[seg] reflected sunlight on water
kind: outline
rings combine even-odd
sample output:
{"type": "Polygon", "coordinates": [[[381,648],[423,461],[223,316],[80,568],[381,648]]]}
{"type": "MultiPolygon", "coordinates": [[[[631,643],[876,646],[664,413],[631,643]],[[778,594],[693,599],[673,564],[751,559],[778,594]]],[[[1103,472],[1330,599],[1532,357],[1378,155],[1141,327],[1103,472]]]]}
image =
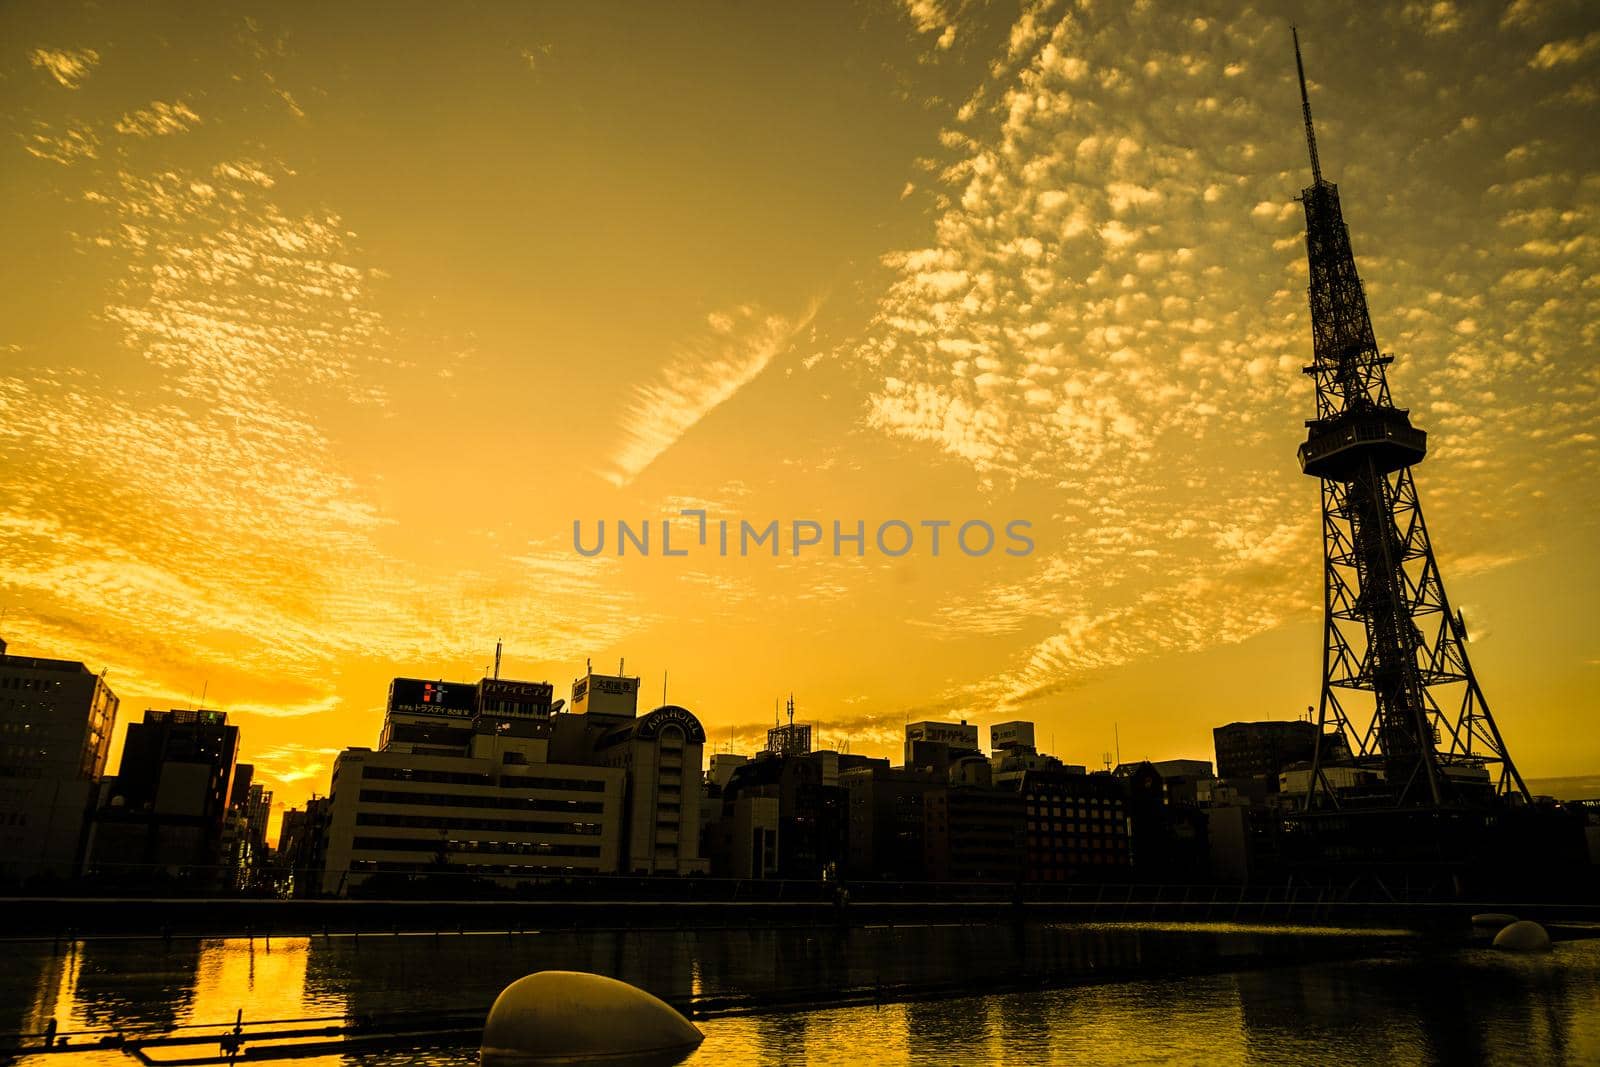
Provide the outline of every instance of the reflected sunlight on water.
{"type": "MultiPolygon", "coordinates": [[[[499,990],[520,975],[554,967],[613,974],[669,998],[781,990],[835,990],[901,981],[1048,973],[1078,984],[1044,990],[893,1004],[716,1017],[701,1022],[707,1039],[687,1063],[949,1063],[1478,1061],[1598,1062],[1600,1053],[1600,941],[1564,942],[1549,956],[1516,958],[1485,948],[1439,947],[1398,931],[1269,930],[1243,926],[1187,928],[1134,924],[1093,926],[661,931],[492,935],[188,940],[97,940],[65,945],[11,943],[0,979],[0,1030],[40,1031],[53,1016],[64,1033],[113,1027],[166,1030],[203,1023],[225,1028],[242,1007],[248,1021],[429,1011],[485,1012],[499,990]],[[1187,975],[1144,977],[1177,957],[1194,966],[1187,975]],[[1317,963],[1319,948],[1335,943],[1355,951],[1317,963]]],[[[298,1059],[307,1066],[476,1063],[475,1047],[298,1059]]],[[[134,1063],[122,1052],[97,1049],[66,1057],[23,1057],[30,1067],[134,1063]]],[[[215,1051],[209,1043],[183,1050],[184,1056],[215,1051]]]]}

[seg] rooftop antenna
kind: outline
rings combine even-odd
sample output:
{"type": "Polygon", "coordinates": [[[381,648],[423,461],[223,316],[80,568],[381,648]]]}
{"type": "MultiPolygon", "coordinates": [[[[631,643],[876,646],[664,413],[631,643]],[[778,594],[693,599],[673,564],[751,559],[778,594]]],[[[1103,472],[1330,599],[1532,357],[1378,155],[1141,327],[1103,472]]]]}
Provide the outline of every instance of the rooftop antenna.
{"type": "Polygon", "coordinates": [[[200,709],[204,707],[205,699],[209,684],[207,679],[203,684],[199,705],[200,709]]]}
{"type": "Polygon", "coordinates": [[[787,714],[789,722],[789,726],[792,733],[794,723],[795,707],[792,691],[787,702],[787,714]]]}
{"type": "Polygon", "coordinates": [[[1300,48],[1298,40],[1297,27],[1291,27],[1293,38],[1306,135],[1313,175],[1314,185],[1322,185],[1322,179],[1313,123],[1300,48]]]}
{"type": "Polygon", "coordinates": [[[1121,765],[1120,752],[1119,725],[1114,722],[1114,744],[1116,759],[1119,766],[1121,765]]]}
{"type": "Polygon", "coordinates": [[[502,655],[502,639],[497,639],[494,666],[494,671],[493,678],[499,680],[502,655]]]}
{"type": "Polygon", "coordinates": [[[662,706],[666,706],[667,702],[667,689],[668,671],[664,669],[663,673],[662,706]]]}
{"type": "Polygon", "coordinates": [[[592,674],[592,658],[586,657],[586,674],[592,674]]]}
{"type": "Polygon", "coordinates": [[[624,668],[625,662],[624,658],[619,657],[619,676],[625,676],[624,668]]]}

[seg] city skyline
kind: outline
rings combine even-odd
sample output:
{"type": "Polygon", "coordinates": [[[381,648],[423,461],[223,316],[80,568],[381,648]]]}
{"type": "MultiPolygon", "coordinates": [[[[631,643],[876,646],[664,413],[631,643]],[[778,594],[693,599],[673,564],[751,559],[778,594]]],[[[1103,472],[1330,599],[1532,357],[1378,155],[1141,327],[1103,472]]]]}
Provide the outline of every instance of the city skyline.
{"type": "MultiPolygon", "coordinates": [[[[1311,401],[1300,190],[1307,178],[1286,10],[1206,15],[1035,5],[1004,14],[921,1],[790,12],[720,12],[716,36],[664,12],[637,10],[625,30],[571,12],[488,9],[452,26],[405,7],[374,35],[360,14],[225,11],[161,20],[82,8],[11,8],[1,84],[8,100],[6,335],[0,338],[0,632],[17,652],[105,665],[123,706],[111,759],[141,708],[216,705],[239,723],[258,775],[290,806],[324,787],[337,751],[376,741],[389,677],[477,678],[503,637],[506,676],[566,685],[585,660],[616,662],[700,715],[711,741],[759,748],[771,699],[795,690],[803,719],[869,755],[895,752],[906,719],[1033,720],[1047,749],[1094,763],[1117,735],[1125,759],[1206,753],[1216,724],[1297,715],[1317,700],[1320,610],[1316,492],[1293,459],[1311,401]],[[574,521],[669,519],[688,507],[731,519],[1031,519],[1039,549],[1026,558],[585,558],[570,547],[574,521]]],[[[1595,154],[1586,132],[1600,43],[1577,4],[1518,3],[1495,10],[1446,3],[1300,21],[1327,175],[1339,184],[1395,396],[1432,434],[1419,488],[1488,699],[1525,777],[1576,776],[1600,769],[1593,599],[1596,479],[1595,154]]]]}

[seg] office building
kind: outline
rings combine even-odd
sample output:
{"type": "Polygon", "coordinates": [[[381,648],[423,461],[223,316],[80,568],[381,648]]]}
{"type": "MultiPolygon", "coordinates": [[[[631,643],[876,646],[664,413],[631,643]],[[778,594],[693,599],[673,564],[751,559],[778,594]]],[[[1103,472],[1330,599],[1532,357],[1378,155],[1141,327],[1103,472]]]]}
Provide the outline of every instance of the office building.
{"type": "Polygon", "coordinates": [[[547,682],[518,681],[494,676],[473,683],[396,677],[391,684],[379,751],[349,748],[336,759],[330,793],[321,816],[321,891],[342,896],[381,875],[385,883],[425,876],[439,879],[441,893],[482,878],[505,884],[554,876],[613,874],[620,869],[624,813],[624,774],[603,768],[568,764],[550,758],[554,688],[547,682]]]}
{"type": "Polygon", "coordinates": [[[233,880],[221,849],[231,796],[239,739],[238,728],[228,723],[224,711],[203,710],[146,710],[143,721],[129,724],[118,773],[102,790],[102,804],[95,814],[88,854],[89,874],[112,883],[180,881],[220,889],[233,880]]]}
{"type": "Polygon", "coordinates": [[[269,855],[267,837],[273,793],[253,780],[254,769],[252,764],[238,763],[235,769],[228,810],[224,825],[221,850],[224,864],[232,871],[232,888],[253,889],[266,878],[269,855]]]}
{"type": "Polygon", "coordinates": [[[925,817],[931,880],[947,881],[1015,882],[1022,879],[1026,822],[1024,797],[1015,789],[970,782],[953,781],[943,793],[929,793],[926,799],[925,817]]]}
{"type": "Polygon", "coordinates": [[[82,662],[8,654],[6,642],[0,638],[0,884],[23,884],[34,879],[64,879],[79,874],[90,815],[109,749],[118,701],[102,676],[94,674],[82,662]]]}
{"type": "Polygon", "coordinates": [[[847,794],[838,784],[838,754],[830,752],[786,756],[764,753],[735,769],[719,798],[721,810],[711,832],[720,835],[718,848],[711,853],[712,873],[733,876],[746,864],[736,857],[744,855],[743,826],[752,818],[743,811],[755,799],[771,800],[776,806],[776,875],[787,879],[814,880],[839,872],[844,862],[847,794]],[[734,852],[728,853],[730,834],[734,852]]]}
{"type": "Polygon", "coordinates": [[[923,880],[936,859],[929,854],[937,849],[945,827],[939,795],[948,789],[947,779],[941,774],[890,767],[887,759],[870,761],[840,771],[839,779],[846,792],[847,849],[844,873],[850,878],[901,880],[923,880]]]}
{"type": "Polygon", "coordinates": [[[688,709],[666,705],[640,717],[637,713],[638,678],[596,674],[591,671],[573,683],[571,710],[563,713],[550,684],[486,677],[475,683],[396,679],[392,685],[379,751],[348,749],[336,762],[324,831],[322,892],[345,894],[375,877],[439,877],[444,892],[451,878],[482,878],[506,884],[551,877],[627,873],[703,874],[708,866],[700,851],[703,728],[688,709]]]}
{"type": "Polygon", "coordinates": [[[289,809],[284,812],[277,845],[273,855],[273,885],[278,896],[286,898],[314,896],[321,892],[325,864],[324,851],[326,840],[327,798],[311,797],[303,809],[289,809]]]}
{"type": "Polygon", "coordinates": [[[322,892],[344,896],[377,875],[439,877],[441,893],[481,878],[507,884],[554,876],[610,874],[618,870],[622,838],[624,774],[617,769],[553,764],[544,761],[547,737],[508,737],[491,729],[474,734],[463,754],[438,755],[347,749],[336,758],[322,836],[322,892]]]}
{"type": "Polygon", "coordinates": [[[1269,789],[1276,789],[1278,774],[1292,764],[1311,761],[1315,754],[1318,737],[1317,724],[1303,720],[1235,722],[1213,729],[1217,777],[1227,780],[1242,778],[1262,778],[1271,783],[1269,789]]]}
{"type": "Polygon", "coordinates": [[[1024,878],[1034,881],[1100,880],[1125,875],[1131,864],[1125,785],[1122,780],[1108,773],[1078,774],[1047,770],[1025,772],[1018,786],[1025,805],[1026,836],[1024,878]]]}

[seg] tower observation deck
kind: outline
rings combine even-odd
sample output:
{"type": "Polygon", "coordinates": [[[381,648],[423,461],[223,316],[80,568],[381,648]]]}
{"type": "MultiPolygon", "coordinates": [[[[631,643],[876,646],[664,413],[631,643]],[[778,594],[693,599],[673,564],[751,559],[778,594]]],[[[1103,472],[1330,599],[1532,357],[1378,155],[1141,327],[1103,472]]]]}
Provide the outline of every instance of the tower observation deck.
{"type": "Polygon", "coordinates": [[[1324,659],[1319,718],[1321,731],[1338,734],[1333,744],[1321,744],[1314,762],[1308,811],[1355,807],[1456,808],[1492,803],[1495,795],[1528,798],[1470,665],[1464,621],[1450,606],[1417,496],[1413,470],[1427,455],[1427,436],[1392,399],[1386,372],[1393,359],[1378,349],[1336,187],[1322,175],[1297,33],[1295,51],[1312,182],[1300,195],[1305,214],[1313,356],[1304,372],[1314,380],[1316,409],[1298,456],[1302,472],[1321,481],[1325,600],[1324,659]]]}

